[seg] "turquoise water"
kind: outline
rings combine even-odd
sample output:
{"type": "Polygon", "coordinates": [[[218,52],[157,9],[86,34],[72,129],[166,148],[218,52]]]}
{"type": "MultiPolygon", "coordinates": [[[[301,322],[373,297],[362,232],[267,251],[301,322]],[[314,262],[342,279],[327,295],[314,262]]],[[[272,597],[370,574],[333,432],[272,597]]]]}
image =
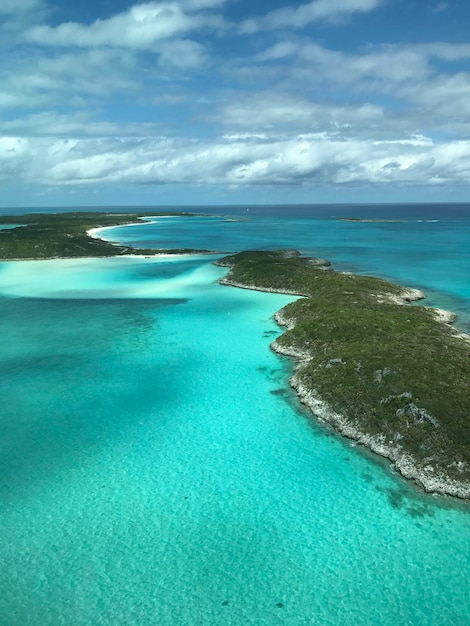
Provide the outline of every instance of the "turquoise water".
{"type": "Polygon", "coordinates": [[[0,230],[8,230],[13,229],[19,226],[21,226],[21,224],[0,224],[0,230]]]}
{"type": "Polygon", "coordinates": [[[248,210],[239,209],[234,216],[215,215],[192,218],[155,218],[156,223],[143,226],[124,227],[103,233],[106,239],[131,245],[160,248],[193,247],[203,249],[228,251],[271,248],[287,249],[293,247],[303,252],[333,260],[337,268],[377,275],[427,290],[430,300],[429,304],[434,304],[435,296],[446,305],[451,298],[452,304],[469,322],[470,300],[470,209],[444,207],[438,214],[425,206],[420,210],[395,206],[378,211],[378,207],[351,208],[347,207],[330,207],[327,215],[313,213],[295,206],[287,215],[274,211],[248,210]],[[337,220],[335,214],[339,217],[359,216],[401,220],[396,222],[357,223],[337,220]],[[235,218],[243,221],[227,221],[235,218]]]}
{"type": "MultiPolygon", "coordinates": [[[[377,459],[311,421],[286,384],[292,363],[269,351],[269,344],[279,332],[271,315],[292,298],[218,286],[217,279],[226,272],[211,264],[212,257],[180,257],[157,259],[128,258],[10,263],[0,264],[1,470],[2,509],[0,623],[7,625],[150,625],[163,626],[359,624],[467,625],[470,618],[470,510],[468,505],[421,494],[377,459]]],[[[299,217],[302,226],[271,216],[273,243],[315,250],[359,271],[369,271],[375,259],[382,259],[376,272],[430,288],[436,301],[456,303],[469,312],[466,288],[469,223],[432,230],[434,223],[425,224],[427,239],[404,234],[405,224],[357,224],[299,217]],[[448,266],[444,290],[425,277],[437,275],[426,264],[438,258],[448,266]],[[298,247],[292,230],[303,235],[298,247]],[[425,249],[432,239],[437,249],[425,249]]],[[[161,229],[177,229],[183,246],[190,220],[174,218],[151,225],[105,232],[125,240],[124,230],[141,239],[159,238],[161,229]]],[[[203,242],[211,229],[233,229],[233,249],[244,223],[197,218],[191,224],[192,236],[203,242]]],[[[263,243],[252,234],[253,247],[263,247],[270,232],[262,218],[263,243]]]]}

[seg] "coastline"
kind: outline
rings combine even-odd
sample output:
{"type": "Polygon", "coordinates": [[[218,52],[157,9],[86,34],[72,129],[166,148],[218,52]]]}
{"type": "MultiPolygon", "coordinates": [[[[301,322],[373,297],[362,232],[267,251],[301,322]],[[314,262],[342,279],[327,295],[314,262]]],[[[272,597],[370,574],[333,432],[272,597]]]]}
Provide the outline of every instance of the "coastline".
{"type": "MultiPolygon", "coordinates": [[[[132,246],[126,248],[135,252],[114,255],[122,257],[142,257],[146,258],[161,257],[159,258],[182,256],[195,256],[200,255],[202,256],[221,255],[225,253],[218,251],[192,249],[183,252],[178,249],[155,249],[155,252],[148,248],[139,253],[139,249],[132,246]]],[[[149,224],[157,224],[160,219],[172,218],[181,216],[168,215],[147,216],[139,222],[135,222],[108,226],[100,227],[96,227],[86,230],[86,235],[94,239],[103,241],[112,246],[116,246],[116,248],[123,248],[122,244],[111,241],[100,234],[104,231],[111,230],[118,228],[138,226],[149,224]]]]}
{"type": "MultiPolygon", "coordinates": [[[[449,476],[445,476],[430,463],[422,465],[396,441],[390,440],[383,434],[370,434],[364,431],[356,421],[335,411],[323,400],[315,389],[305,385],[302,375],[313,356],[307,351],[295,346],[283,346],[276,340],[270,344],[271,349],[278,354],[296,359],[294,374],[289,380],[290,385],[296,392],[301,402],[307,407],[314,417],[330,426],[341,435],[356,442],[378,455],[389,460],[397,472],[404,478],[412,481],[425,492],[465,499],[470,499],[470,482],[457,480],[449,476]]],[[[401,294],[373,294],[380,303],[384,301],[398,305],[404,305],[426,297],[422,291],[413,288],[401,287],[401,294]]],[[[453,336],[470,344],[470,336],[452,326],[457,316],[451,311],[430,307],[422,307],[432,314],[435,321],[440,324],[444,324],[451,328],[453,336]]],[[[220,284],[246,289],[304,297],[308,298],[311,294],[286,289],[261,287],[253,283],[246,284],[224,277],[219,280],[220,284]]],[[[295,320],[287,317],[282,309],[273,315],[277,324],[288,331],[294,329],[296,325],[295,320]]]]}
{"type": "MultiPolygon", "coordinates": [[[[434,493],[445,496],[450,496],[465,499],[470,499],[470,484],[456,481],[441,475],[435,475],[433,467],[429,464],[423,468],[418,466],[412,456],[402,451],[400,446],[394,445],[392,441],[387,442],[384,435],[373,436],[363,432],[353,423],[343,416],[335,412],[312,391],[305,387],[299,377],[299,370],[302,366],[300,362],[296,367],[296,372],[289,381],[291,386],[297,393],[300,400],[311,412],[318,419],[332,426],[338,433],[347,438],[355,441],[378,455],[390,460],[393,466],[404,478],[411,480],[427,493],[434,493]]],[[[294,354],[289,354],[285,351],[279,350],[273,341],[271,347],[274,351],[284,355],[299,358],[294,354]]]]}
{"type": "MultiPolygon", "coordinates": [[[[126,224],[119,224],[114,226],[110,226],[96,227],[86,230],[86,234],[90,237],[96,239],[100,239],[109,243],[113,245],[120,245],[113,242],[98,234],[104,231],[109,230],[113,230],[117,228],[129,227],[134,226],[141,226],[144,224],[154,224],[158,221],[153,217],[152,221],[148,220],[138,222],[134,222],[126,224]]],[[[162,216],[165,217],[171,217],[169,216],[162,216]]]]}
{"type": "MultiPolygon", "coordinates": [[[[184,214],[170,214],[145,216],[134,214],[118,214],[114,217],[132,221],[115,223],[112,215],[73,213],[67,214],[38,215],[18,227],[2,231],[9,235],[0,242],[0,262],[37,261],[63,260],[85,258],[135,257],[146,258],[160,257],[161,258],[188,255],[219,256],[227,253],[217,250],[206,250],[183,248],[156,249],[125,246],[115,241],[109,240],[102,234],[108,230],[129,226],[141,226],[145,224],[157,224],[159,219],[182,217],[184,214]],[[36,243],[39,231],[42,241],[41,246],[36,243]]],[[[185,217],[194,215],[189,213],[185,217]]]]}
{"type": "MultiPolygon", "coordinates": [[[[391,461],[395,469],[405,478],[413,481],[426,492],[466,499],[470,499],[470,483],[463,483],[440,476],[433,475],[432,466],[426,466],[422,469],[416,464],[411,456],[401,450],[400,446],[394,445],[392,441],[387,442],[384,435],[371,435],[363,432],[357,424],[350,421],[343,415],[336,412],[312,390],[307,388],[301,380],[302,370],[310,359],[308,352],[282,346],[275,340],[270,345],[271,349],[280,355],[295,358],[297,362],[293,375],[289,380],[290,385],[296,392],[300,400],[317,419],[332,426],[335,431],[367,448],[376,454],[391,461]]],[[[291,329],[295,326],[294,322],[282,315],[282,310],[276,312],[273,317],[279,326],[291,329]]]]}
{"type": "MultiPolygon", "coordinates": [[[[265,287],[257,286],[253,284],[245,284],[237,282],[227,278],[228,277],[224,277],[218,280],[220,285],[226,286],[230,286],[242,289],[259,291],[269,293],[274,293],[297,296],[302,297],[307,297],[308,294],[300,292],[296,290],[282,290],[274,288],[265,287]]],[[[216,261],[214,264],[220,266],[216,261]]]]}
{"type": "Polygon", "coordinates": [[[132,222],[124,224],[118,224],[114,226],[110,226],[96,227],[86,230],[86,234],[90,237],[96,239],[100,239],[109,243],[113,245],[120,245],[113,242],[98,234],[104,231],[108,230],[112,230],[118,228],[130,227],[135,226],[141,226],[147,224],[157,224],[160,219],[165,219],[177,217],[181,217],[181,215],[151,215],[149,216],[145,216],[138,222],[132,222]]]}
{"type": "Polygon", "coordinates": [[[161,252],[157,250],[152,255],[148,252],[143,252],[142,254],[130,253],[102,256],[62,256],[58,256],[37,258],[33,257],[29,258],[0,258],[0,263],[20,262],[67,261],[101,260],[108,259],[119,259],[128,258],[145,259],[162,258],[175,259],[179,257],[208,256],[212,256],[218,253],[200,251],[190,252],[179,252],[175,253],[167,252],[161,252]]]}

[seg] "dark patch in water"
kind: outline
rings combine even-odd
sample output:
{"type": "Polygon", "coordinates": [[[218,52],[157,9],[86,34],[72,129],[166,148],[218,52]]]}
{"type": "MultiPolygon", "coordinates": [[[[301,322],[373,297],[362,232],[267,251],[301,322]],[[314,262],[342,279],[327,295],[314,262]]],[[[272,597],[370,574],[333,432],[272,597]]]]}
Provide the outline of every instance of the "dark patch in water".
{"type": "Polygon", "coordinates": [[[411,501],[405,489],[395,488],[386,488],[376,487],[377,491],[384,493],[392,506],[394,508],[401,510],[413,518],[421,518],[434,516],[434,511],[432,507],[423,502],[420,502],[414,499],[411,501]]]}
{"type": "Polygon", "coordinates": [[[377,486],[376,489],[380,492],[385,494],[390,503],[393,508],[397,509],[401,509],[404,504],[405,495],[403,490],[399,488],[384,488],[377,486]]]}
{"type": "Polygon", "coordinates": [[[279,603],[276,603],[276,607],[279,608],[283,608],[284,606],[285,605],[281,602],[277,602],[279,603]]]}
{"type": "Polygon", "coordinates": [[[411,506],[406,508],[406,511],[410,517],[417,518],[430,517],[434,517],[434,511],[430,506],[424,505],[417,505],[411,506]]]}
{"type": "Polygon", "coordinates": [[[262,373],[264,375],[270,380],[277,382],[279,385],[279,380],[283,373],[278,370],[279,369],[270,368],[266,366],[260,366],[256,368],[258,372],[262,373]]]}
{"type": "Polygon", "coordinates": [[[274,330],[270,330],[272,331],[264,331],[263,336],[264,337],[268,337],[278,335],[278,331],[274,330]]]}
{"type": "Polygon", "coordinates": [[[363,473],[362,476],[362,477],[366,482],[371,483],[373,479],[371,475],[367,473],[363,473]]]}
{"type": "Polygon", "coordinates": [[[283,388],[279,388],[281,389],[270,390],[270,393],[273,395],[285,396],[288,392],[288,390],[283,388]]]}
{"type": "Polygon", "coordinates": [[[222,602],[221,605],[224,606],[228,606],[229,602],[226,600],[222,602]]]}
{"type": "Polygon", "coordinates": [[[51,372],[62,372],[68,370],[72,370],[86,365],[86,358],[79,354],[65,354],[57,354],[38,356],[17,357],[12,359],[4,360],[0,366],[0,371],[1,375],[23,374],[27,372],[32,376],[36,371],[42,373],[46,371],[51,372]]]}

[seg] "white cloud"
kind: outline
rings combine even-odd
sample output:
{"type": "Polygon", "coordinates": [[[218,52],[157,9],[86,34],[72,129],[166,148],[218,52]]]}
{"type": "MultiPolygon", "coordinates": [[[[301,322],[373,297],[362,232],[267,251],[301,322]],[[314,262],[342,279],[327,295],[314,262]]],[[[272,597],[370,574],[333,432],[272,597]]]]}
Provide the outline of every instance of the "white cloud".
{"type": "Polygon", "coordinates": [[[270,136],[282,136],[291,133],[293,129],[297,132],[319,132],[323,130],[330,133],[340,132],[344,134],[346,129],[352,129],[363,132],[386,121],[386,116],[384,111],[381,107],[366,103],[356,106],[341,106],[332,102],[318,103],[301,96],[296,97],[289,93],[261,92],[248,99],[241,97],[233,98],[219,110],[218,116],[227,128],[249,128],[252,132],[263,131],[269,132],[270,136]]]}
{"type": "Polygon", "coordinates": [[[395,46],[391,45],[377,46],[361,54],[353,54],[325,48],[315,43],[299,41],[277,44],[267,49],[258,55],[258,59],[262,62],[267,62],[291,58],[293,66],[289,76],[294,77],[299,76],[302,83],[310,72],[310,81],[326,80],[331,83],[340,83],[346,85],[356,84],[361,88],[366,87],[376,91],[379,84],[388,84],[394,87],[396,83],[424,77],[432,72],[427,56],[419,47],[395,46]]]}
{"type": "MultiPolygon", "coordinates": [[[[292,33],[280,40],[280,32],[241,40],[235,27],[230,33],[239,46],[240,56],[211,36],[226,25],[220,12],[226,0],[163,0],[136,5],[119,14],[88,24],[71,22],[52,27],[19,28],[29,43],[15,49],[15,39],[4,38],[0,74],[0,108],[9,112],[0,123],[0,177],[3,181],[74,188],[78,185],[121,183],[125,184],[330,185],[387,184],[415,186],[437,184],[461,185],[470,182],[470,125],[470,74],[456,70],[456,63],[470,58],[470,44],[437,43],[377,45],[343,51],[339,45],[327,47],[292,33]],[[259,52],[263,39],[276,43],[259,52]]],[[[316,21],[333,21],[380,7],[383,0],[319,0],[275,10],[242,23],[244,33],[298,28],[316,21]]],[[[25,24],[24,7],[40,6],[37,0],[15,0],[17,25],[25,24]]],[[[0,13],[12,19],[14,2],[5,0],[0,13]]]]}
{"type": "Polygon", "coordinates": [[[307,86],[315,101],[320,93],[325,97],[340,92],[347,93],[349,99],[381,104],[385,113],[383,123],[392,130],[396,130],[398,121],[401,129],[408,123],[408,132],[419,130],[426,132],[441,130],[470,133],[470,73],[456,72],[451,66],[447,74],[441,61],[456,61],[470,58],[470,46],[466,44],[453,44],[442,42],[430,44],[372,46],[361,53],[347,53],[322,47],[309,41],[293,40],[275,44],[257,55],[258,62],[244,69],[245,81],[251,72],[251,81],[262,82],[264,67],[272,82],[275,68],[282,89],[291,93],[305,93],[307,86]]]}
{"type": "Polygon", "coordinates": [[[160,65],[170,66],[178,68],[194,69],[202,66],[208,64],[208,55],[203,45],[194,41],[186,39],[177,39],[171,41],[165,42],[165,44],[158,47],[158,51],[160,55],[159,61],[160,65]]]}
{"type": "Polygon", "coordinates": [[[420,106],[424,110],[438,115],[443,122],[452,118],[462,118],[462,121],[470,122],[470,74],[466,73],[460,73],[452,76],[443,75],[434,77],[430,80],[418,82],[415,85],[411,83],[402,87],[400,95],[420,106]]]}
{"type": "MultiPolygon", "coordinates": [[[[210,13],[194,13],[190,11],[185,12],[182,6],[176,2],[166,1],[162,2],[152,2],[133,6],[128,11],[116,15],[110,18],[96,21],[89,26],[74,22],[64,23],[56,27],[42,26],[36,26],[25,33],[26,40],[48,46],[60,46],[67,47],[74,46],[87,48],[100,47],[107,47],[128,48],[138,50],[151,49],[156,43],[183,35],[192,30],[207,27],[216,27],[221,26],[221,20],[217,15],[210,13]]],[[[188,8],[198,8],[199,2],[188,8]]],[[[201,3],[207,6],[209,2],[201,3]]]]}
{"type": "Polygon", "coordinates": [[[220,8],[229,0],[179,0],[179,4],[188,10],[212,9],[213,8],[220,8]]]}
{"type": "Polygon", "coordinates": [[[0,15],[13,15],[22,14],[31,11],[36,11],[44,7],[42,0],[2,0],[0,3],[0,15]]]}
{"type": "Polygon", "coordinates": [[[349,185],[364,184],[391,184],[415,187],[436,184],[462,185],[470,183],[470,141],[459,141],[436,144],[427,137],[411,136],[391,141],[369,140],[356,137],[337,137],[324,132],[304,134],[277,140],[254,134],[245,137],[236,135],[205,142],[188,139],[172,139],[159,137],[138,139],[121,137],[89,139],[19,138],[0,138],[0,178],[7,179],[13,176],[29,183],[40,182],[47,185],[71,186],[94,183],[169,184],[283,185],[301,185],[313,187],[317,184],[349,185]]]}
{"type": "Polygon", "coordinates": [[[402,48],[416,51],[430,58],[434,57],[448,61],[454,61],[470,58],[470,44],[439,42],[435,42],[430,44],[419,44],[402,46],[402,48]]]}
{"type": "Polygon", "coordinates": [[[332,22],[349,17],[354,13],[369,12],[383,4],[383,0],[315,0],[297,7],[290,6],[274,10],[261,17],[248,19],[241,24],[241,31],[247,34],[251,34],[263,30],[273,30],[289,28],[302,28],[315,21],[328,21],[332,22]]]}
{"type": "Polygon", "coordinates": [[[71,138],[75,139],[85,137],[106,138],[119,136],[124,138],[133,137],[145,137],[160,136],[162,132],[161,124],[140,122],[119,124],[107,121],[97,121],[92,119],[90,115],[83,112],[71,114],[60,114],[52,110],[31,114],[23,117],[5,121],[0,121],[0,135],[4,135],[5,139],[11,137],[25,139],[39,137],[48,137],[54,140],[61,138],[71,138]]]}
{"type": "Polygon", "coordinates": [[[33,64],[28,57],[3,56],[6,62],[0,67],[0,109],[22,108],[32,110],[66,103],[68,107],[86,107],[91,105],[94,99],[102,99],[120,92],[132,93],[137,91],[140,84],[135,75],[136,61],[135,56],[125,51],[119,51],[94,49],[87,51],[77,51],[54,56],[37,54],[33,64]]]}

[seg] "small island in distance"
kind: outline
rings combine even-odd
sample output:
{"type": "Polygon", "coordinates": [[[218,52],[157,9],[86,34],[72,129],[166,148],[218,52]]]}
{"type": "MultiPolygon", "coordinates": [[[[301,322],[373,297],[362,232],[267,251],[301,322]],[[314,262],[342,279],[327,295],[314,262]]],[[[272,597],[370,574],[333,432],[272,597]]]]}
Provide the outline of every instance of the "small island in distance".
{"type": "MultiPolygon", "coordinates": [[[[226,256],[215,263],[230,269],[228,275],[220,280],[221,284],[302,296],[275,314],[276,321],[288,330],[271,344],[276,352],[297,358],[298,362],[291,384],[315,416],[330,424],[337,431],[392,461],[401,475],[413,480],[426,491],[470,499],[470,338],[452,327],[454,314],[424,306],[410,306],[408,302],[425,297],[421,292],[389,283],[381,279],[334,271],[328,261],[304,257],[295,251],[249,251],[226,256]]],[[[139,223],[143,217],[158,217],[156,213],[96,213],[2,216],[0,224],[22,224],[0,232],[0,259],[5,260],[118,256],[128,254],[148,255],[176,253],[209,252],[192,249],[162,250],[131,248],[110,243],[90,235],[97,228],[139,223]]]]}

